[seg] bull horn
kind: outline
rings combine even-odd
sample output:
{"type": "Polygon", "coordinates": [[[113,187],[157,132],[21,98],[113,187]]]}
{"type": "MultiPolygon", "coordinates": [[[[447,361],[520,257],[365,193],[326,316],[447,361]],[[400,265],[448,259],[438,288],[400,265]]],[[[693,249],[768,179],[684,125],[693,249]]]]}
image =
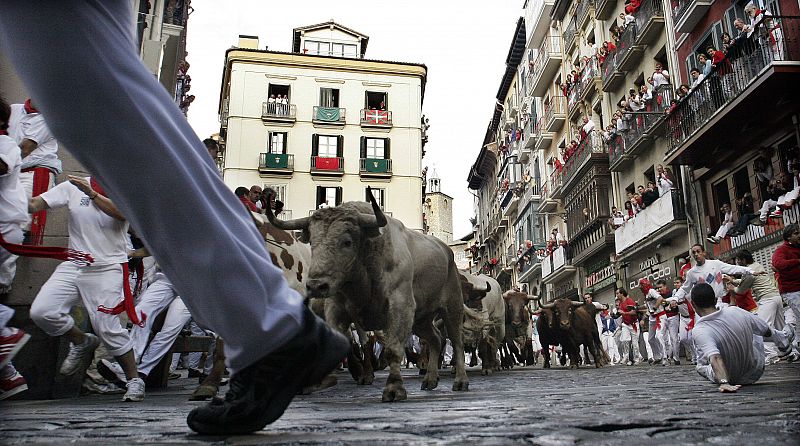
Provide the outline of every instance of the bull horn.
{"type": "MultiPolygon", "coordinates": [[[[293,230],[308,229],[310,217],[304,217],[302,218],[284,221],[277,218],[274,214],[270,206],[266,206],[266,214],[268,219],[271,224],[279,229],[286,230],[293,230]]],[[[272,195],[271,193],[268,198],[271,202],[272,195]]]]}
{"type": "Polygon", "coordinates": [[[571,305],[574,307],[579,307],[584,305],[584,303],[583,302],[579,302],[571,301],[571,305]]]}
{"type": "Polygon", "coordinates": [[[374,215],[365,215],[363,214],[359,216],[359,225],[363,228],[377,228],[385,226],[387,223],[387,219],[374,198],[370,186],[367,187],[367,195],[372,206],[374,215]]]}
{"type": "Polygon", "coordinates": [[[541,303],[540,308],[545,309],[552,309],[555,307],[555,303],[551,303],[547,304],[542,304],[541,303]]]}
{"type": "Polygon", "coordinates": [[[539,297],[534,295],[527,295],[526,301],[538,301],[539,299],[539,297]]]}
{"type": "Polygon", "coordinates": [[[484,293],[487,293],[491,291],[491,285],[487,280],[485,290],[477,290],[484,293]]]}

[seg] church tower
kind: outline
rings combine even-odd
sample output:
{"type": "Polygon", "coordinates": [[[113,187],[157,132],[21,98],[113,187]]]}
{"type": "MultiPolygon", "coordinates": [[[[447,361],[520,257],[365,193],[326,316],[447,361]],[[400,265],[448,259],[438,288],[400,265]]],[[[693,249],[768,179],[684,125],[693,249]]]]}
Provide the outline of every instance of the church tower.
{"type": "Polygon", "coordinates": [[[448,245],[453,241],[452,206],[453,198],[441,192],[441,181],[434,166],[431,174],[428,178],[423,209],[424,213],[424,221],[425,233],[437,237],[448,245]]]}

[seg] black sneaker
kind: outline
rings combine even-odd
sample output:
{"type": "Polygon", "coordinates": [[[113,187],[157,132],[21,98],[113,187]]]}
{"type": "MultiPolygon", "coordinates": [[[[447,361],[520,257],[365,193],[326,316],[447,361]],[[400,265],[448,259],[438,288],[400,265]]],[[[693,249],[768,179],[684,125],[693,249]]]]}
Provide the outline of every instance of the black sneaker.
{"type": "Polygon", "coordinates": [[[268,424],[280,418],[294,397],[305,387],[318,383],[348,355],[350,343],[346,337],[332,329],[308,309],[304,308],[304,324],[300,333],[276,351],[271,353],[252,365],[234,374],[230,380],[230,388],[224,399],[216,398],[207,405],[193,409],[187,417],[187,424],[193,430],[201,434],[212,435],[235,435],[251,433],[262,429],[268,424]]]}

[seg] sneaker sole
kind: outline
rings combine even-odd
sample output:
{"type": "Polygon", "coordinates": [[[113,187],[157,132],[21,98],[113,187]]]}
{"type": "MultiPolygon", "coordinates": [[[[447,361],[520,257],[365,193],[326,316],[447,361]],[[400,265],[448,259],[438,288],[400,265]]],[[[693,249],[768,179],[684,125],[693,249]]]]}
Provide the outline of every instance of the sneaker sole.
{"type": "Polygon", "coordinates": [[[111,383],[122,389],[127,389],[126,382],[123,382],[120,378],[110,367],[106,366],[103,361],[99,361],[96,366],[98,373],[110,383],[111,383]]]}
{"type": "Polygon", "coordinates": [[[123,402],[141,402],[144,400],[144,396],[138,397],[132,397],[124,396],[122,399],[123,402]]]}
{"type": "Polygon", "coordinates": [[[19,341],[15,345],[7,355],[6,359],[0,364],[0,369],[2,369],[11,362],[13,358],[24,346],[29,340],[31,336],[26,332],[19,341]]]}
{"type": "MultiPolygon", "coordinates": [[[[187,424],[195,432],[206,435],[236,435],[247,434],[262,430],[267,425],[280,418],[296,395],[305,387],[318,383],[329,373],[334,370],[351,349],[349,340],[326,325],[323,329],[330,331],[331,335],[324,340],[324,344],[319,346],[317,360],[313,366],[306,368],[305,372],[296,374],[291,377],[278,388],[282,389],[274,395],[259,419],[247,424],[233,425],[229,423],[225,425],[208,425],[195,419],[196,409],[191,411],[187,418],[187,424]]],[[[296,357],[301,358],[309,352],[304,352],[296,357]]]]}
{"type": "Polygon", "coordinates": [[[4,400],[22,392],[28,390],[28,388],[27,384],[23,384],[15,388],[0,394],[0,401],[4,400]]]}
{"type": "Polygon", "coordinates": [[[74,370],[70,371],[64,371],[64,362],[59,369],[59,374],[66,376],[71,376],[78,372],[82,368],[86,368],[87,357],[90,361],[94,356],[94,351],[98,348],[100,343],[99,338],[94,337],[95,341],[95,345],[91,347],[83,360],[74,370]]]}

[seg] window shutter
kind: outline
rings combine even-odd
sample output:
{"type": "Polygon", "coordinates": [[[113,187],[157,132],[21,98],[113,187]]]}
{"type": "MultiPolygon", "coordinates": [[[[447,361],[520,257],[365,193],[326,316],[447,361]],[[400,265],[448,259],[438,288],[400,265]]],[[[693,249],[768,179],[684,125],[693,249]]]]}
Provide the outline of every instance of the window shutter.
{"type": "Polygon", "coordinates": [[[337,206],[341,205],[342,201],[342,194],[343,188],[341,187],[336,187],[336,206],[337,206]]]}
{"type": "Polygon", "coordinates": [[[337,157],[343,157],[343,137],[344,136],[341,135],[337,136],[337,157]]]}
{"type": "Polygon", "coordinates": [[[313,134],[312,137],[312,156],[318,156],[319,140],[319,135],[317,134],[313,134]]]}
{"type": "Polygon", "coordinates": [[[283,135],[283,145],[281,148],[281,154],[285,154],[288,153],[288,132],[285,132],[281,135],[283,135]]]}
{"type": "Polygon", "coordinates": [[[390,138],[384,138],[384,159],[391,159],[390,148],[390,138]]]}
{"type": "Polygon", "coordinates": [[[323,203],[325,200],[325,188],[317,185],[316,190],[316,202],[315,209],[319,207],[319,205],[323,203]]]}
{"type": "Polygon", "coordinates": [[[365,136],[361,136],[360,139],[360,158],[362,159],[367,158],[367,154],[366,145],[367,138],[365,136]]]}

